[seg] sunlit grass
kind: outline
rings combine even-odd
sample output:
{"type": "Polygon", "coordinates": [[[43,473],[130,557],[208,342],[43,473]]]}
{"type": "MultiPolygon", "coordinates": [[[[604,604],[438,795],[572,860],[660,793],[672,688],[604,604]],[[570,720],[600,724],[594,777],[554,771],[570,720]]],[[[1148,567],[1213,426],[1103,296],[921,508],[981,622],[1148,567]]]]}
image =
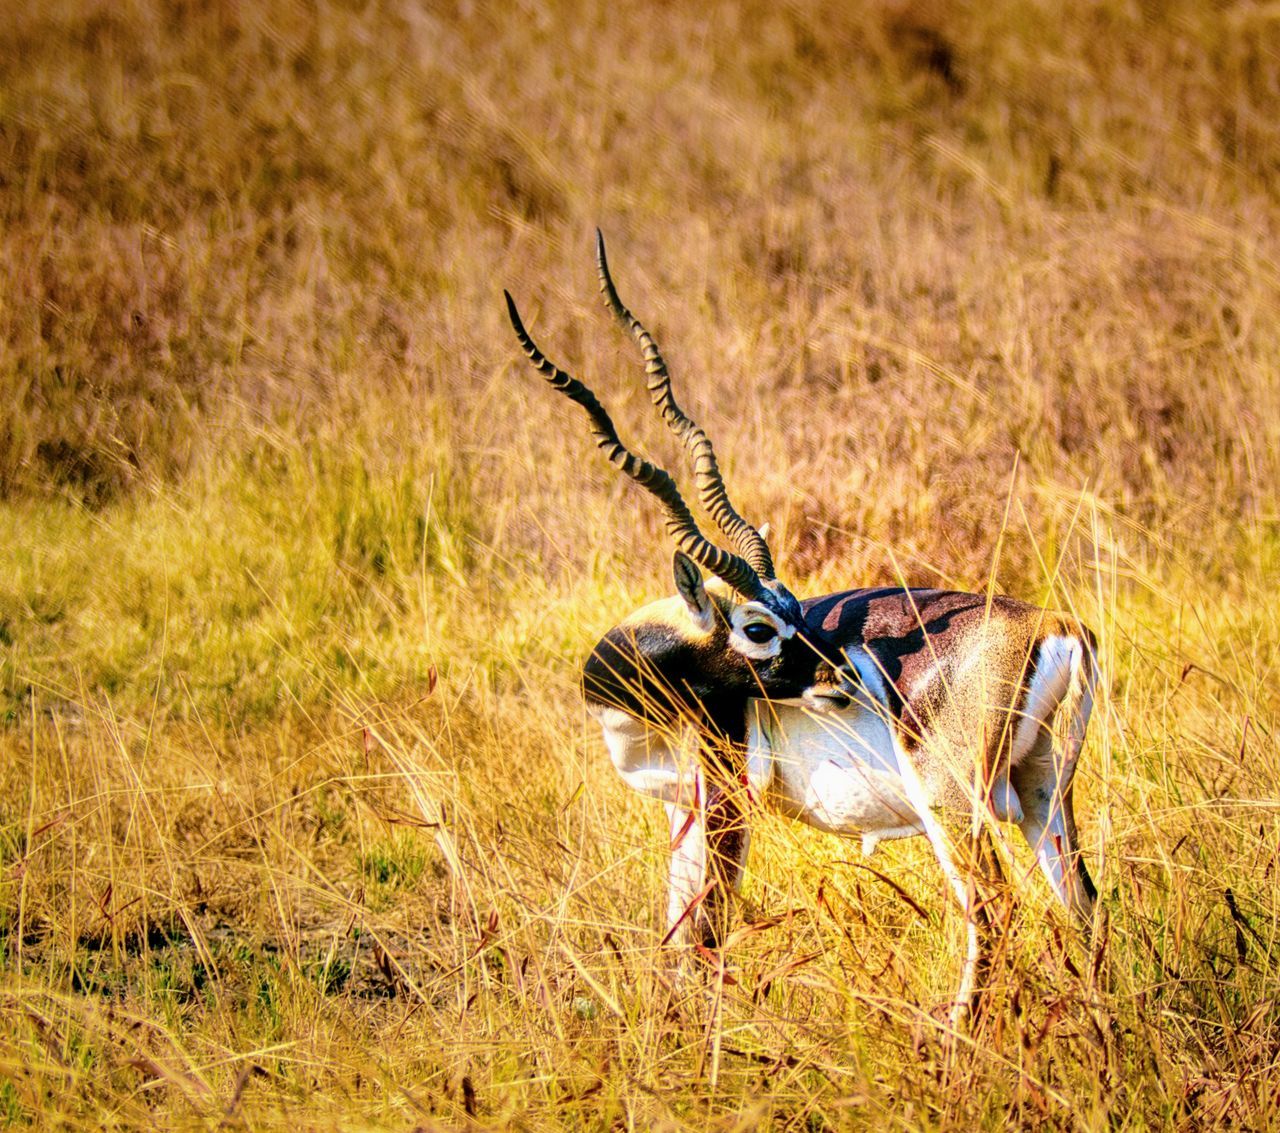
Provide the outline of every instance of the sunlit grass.
{"type": "Polygon", "coordinates": [[[692,1128],[1276,1128],[1277,939],[1280,430],[1276,19],[1266,7],[1096,5],[1053,18],[1041,5],[513,9],[157,7],[151,4],[33,6],[0,23],[0,272],[0,670],[0,1126],[692,1128]],[[547,353],[598,388],[629,444],[677,468],[674,445],[647,405],[640,363],[597,302],[589,240],[602,224],[622,295],[659,336],[685,405],[712,433],[740,509],[772,524],[781,574],[799,594],[902,581],[1005,592],[1072,611],[1098,632],[1105,679],[1077,783],[1084,848],[1102,896],[1095,940],[1074,933],[1036,877],[1001,907],[994,1013],[946,1062],[939,1040],[962,953],[958,920],[924,842],[887,843],[876,855],[761,813],[728,969],[673,984],[659,943],[666,828],[661,808],[624,792],[579,704],[577,666],[603,629],[669,587],[669,554],[655,510],[609,472],[577,416],[525,369],[503,318],[500,288],[511,287],[547,353]]]}

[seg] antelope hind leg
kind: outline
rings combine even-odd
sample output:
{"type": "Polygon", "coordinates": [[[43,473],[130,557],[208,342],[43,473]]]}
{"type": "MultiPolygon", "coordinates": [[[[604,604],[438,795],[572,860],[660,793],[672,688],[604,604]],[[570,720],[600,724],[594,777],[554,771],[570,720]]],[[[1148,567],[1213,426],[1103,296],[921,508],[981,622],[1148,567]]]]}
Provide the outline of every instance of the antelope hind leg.
{"type": "Polygon", "coordinates": [[[1023,803],[1024,816],[1018,827],[1036,855],[1040,869],[1060,902],[1084,925],[1090,924],[1097,892],[1082,858],[1073,808],[1073,779],[1079,748],[1073,737],[1064,751],[1055,745],[1046,731],[1026,760],[1012,769],[1011,776],[1023,803]]]}

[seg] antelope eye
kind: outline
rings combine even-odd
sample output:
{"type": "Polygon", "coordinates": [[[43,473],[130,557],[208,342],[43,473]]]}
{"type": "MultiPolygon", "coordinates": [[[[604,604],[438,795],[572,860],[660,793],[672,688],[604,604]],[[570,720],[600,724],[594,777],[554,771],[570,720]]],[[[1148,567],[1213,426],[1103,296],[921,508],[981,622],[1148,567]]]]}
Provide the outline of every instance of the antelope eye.
{"type": "Polygon", "coordinates": [[[765,622],[756,622],[745,625],[742,631],[749,641],[759,644],[763,644],[775,638],[778,632],[774,626],[765,622]]]}

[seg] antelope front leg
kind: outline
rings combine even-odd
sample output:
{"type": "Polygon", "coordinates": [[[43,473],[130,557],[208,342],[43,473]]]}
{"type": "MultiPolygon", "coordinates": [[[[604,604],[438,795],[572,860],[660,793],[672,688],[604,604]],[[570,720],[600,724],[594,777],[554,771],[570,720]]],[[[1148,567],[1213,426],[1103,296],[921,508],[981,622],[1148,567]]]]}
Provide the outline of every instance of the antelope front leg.
{"type": "Polygon", "coordinates": [[[698,915],[693,906],[702,892],[706,876],[706,844],[701,803],[702,778],[698,780],[698,797],[691,810],[672,803],[666,804],[670,833],[670,858],[668,875],[667,928],[663,943],[681,946],[691,942],[694,937],[693,927],[698,915]]]}
{"type": "Polygon", "coordinates": [[[740,885],[749,842],[745,808],[745,789],[735,785],[708,788],[705,778],[700,773],[693,809],[667,803],[671,841],[669,874],[666,942],[680,946],[695,943],[711,948],[719,947],[726,937],[731,904],[730,896],[740,885]]]}

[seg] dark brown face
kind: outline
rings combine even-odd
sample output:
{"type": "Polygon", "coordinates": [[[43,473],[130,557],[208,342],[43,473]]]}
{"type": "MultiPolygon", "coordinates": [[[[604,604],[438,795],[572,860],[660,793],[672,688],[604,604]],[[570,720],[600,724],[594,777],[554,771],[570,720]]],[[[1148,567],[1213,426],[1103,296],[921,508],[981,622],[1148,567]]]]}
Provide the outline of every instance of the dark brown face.
{"type": "Polygon", "coordinates": [[[702,591],[696,604],[690,604],[685,597],[650,604],[607,633],[595,647],[583,667],[583,691],[590,703],[617,708],[662,728],[684,720],[716,734],[741,743],[748,698],[790,699],[800,697],[833,670],[828,651],[805,627],[797,604],[795,622],[763,602],[742,600],[702,591]]]}

